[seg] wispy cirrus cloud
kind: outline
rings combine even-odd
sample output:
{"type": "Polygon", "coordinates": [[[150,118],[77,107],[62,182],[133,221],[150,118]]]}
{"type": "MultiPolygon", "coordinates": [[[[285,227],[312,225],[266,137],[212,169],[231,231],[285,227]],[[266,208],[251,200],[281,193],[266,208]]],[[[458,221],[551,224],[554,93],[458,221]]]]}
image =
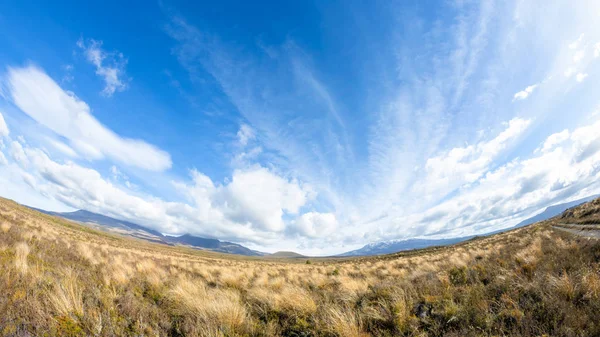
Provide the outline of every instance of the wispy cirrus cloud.
{"type": "Polygon", "coordinates": [[[102,48],[103,42],[91,39],[85,40],[82,38],[77,41],[77,45],[83,52],[88,62],[92,63],[96,68],[96,74],[104,80],[105,86],[101,93],[105,96],[110,97],[116,92],[124,91],[127,87],[129,79],[127,77],[125,70],[127,60],[121,52],[108,52],[102,48]]]}
{"type": "Polygon", "coordinates": [[[124,164],[152,171],[164,171],[172,166],[170,155],[166,152],[141,140],[121,137],[102,124],[92,115],[90,107],[72,93],[64,90],[40,68],[33,66],[29,66],[22,68],[8,68],[6,83],[11,99],[19,109],[43,126],[70,141],[73,148],[83,156],[93,160],[97,160],[106,157],[116,160],[124,164]]]}
{"type": "Polygon", "coordinates": [[[295,176],[301,179],[311,180],[311,184],[321,186],[321,192],[328,193],[337,182],[331,167],[345,167],[334,163],[348,160],[351,149],[345,123],[337,111],[337,106],[327,88],[315,75],[305,54],[293,41],[288,39],[280,46],[270,47],[277,49],[277,58],[262,52],[255,54],[238,54],[235,48],[227,45],[211,34],[201,31],[179,16],[173,16],[165,30],[177,43],[173,51],[182,65],[193,76],[199,76],[199,69],[204,69],[215,78],[235,108],[266,143],[265,151],[269,151],[295,176]]]}
{"type": "Polygon", "coordinates": [[[534,84],[534,85],[529,86],[523,90],[516,93],[513,98],[513,101],[519,100],[523,100],[530,96],[533,92],[538,86],[538,84],[534,84]]]}
{"type": "Polygon", "coordinates": [[[10,133],[9,129],[6,123],[2,114],[1,112],[0,115],[0,139],[4,137],[8,137],[10,133]]]}
{"type": "MultiPolygon", "coordinates": [[[[477,2],[456,1],[445,4],[444,10],[452,13],[435,22],[411,21],[404,15],[397,21],[412,28],[390,36],[376,53],[391,66],[385,73],[369,68],[363,70],[374,87],[361,89],[372,94],[360,112],[369,115],[369,123],[358,128],[364,135],[357,144],[353,134],[345,138],[344,133],[356,126],[347,118],[350,109],[327,88],[329,83],[317,79],[318,86],[311,82],[311,76],[323,69],[304,60],[301,67],[287,61],[286,56],[307,55],[307,51],[285,54],[300,48],[289,39],[283,46],[269,46],[270,54],[240,53],[243,48],[219,39],[178,17],[172,17],[166,32],[176,41],[175,53],[184,67],[191,73],[204,69],[217,79],[227,97],[261,137],[264,152],[276,151],[278,160],[266,163],[291,173],[315,187],[320,205],[328,205],[327,212],[335,215],[349,242],[438,233],[442,231],[481,231],[514,223],[527,211],[573,195],[573,191],[557,193],[557,198],[541,198],[541,194],[530,191],[541,190],[542,173],[522,176],[510,194],[490,195],[477,186],[492,186],[491,177],[507,170],[529,170],[531,165],[521,164],[543,152],[521,150],[537,141],[544,142],[538,125],[560,111],[546,107],[554,103],[558,106],[569,83],[555,75],[571,68],[570,75],[577,79],[589,62],[585,44],[594,34],[580,34],[583,27],[592,27],[589,14],[575,9],[572,14],[584,24],[561,31],[559,41],[550,22],[556,18],[535,16],[536,4],[491,1],[477,2]],[[327,113],[333,123],[317,125],[320,135],[316,138],[306,126],[323,120],[308,113],[311,109],[327,113]],[[520,200],[531,208],[498,208],[489,199],[497,199],[502,195],[510,200],[520,200]],[[303,93],[314,92],[312,100],[320,105],[306,105],[303,93]],[[470,215],[460,218],[446,205],[453,205],[470,215]],[[565,44],[574,31],[580,38],[565,44]],[[524,101],[529,110],[511,102],[524,101]],[[533,58],[538,62],[543,59],[537,68],[531,66],[533,58]],[[521,83],[535,83],[522,90],[521,83]],[[422,221],[426,216],[437,221],[422,221]],[[531,40],[539,39],[532,49],[531,40]],[[548,27],[543,32],[535,27],[548,27]],[[325,140],[322,135],[333,136],[325,140]]],[[[550,12],[557,15],[569,5],[565,2],[552,4],[550,12]]],[[[311,227],[300,222],[307,234],[311,227]]]]}
{"type": "MultiPolygon", "coordinates": [[[[20,122],[12,114],[0,153],[0,180],[5,187],[18,180],[23,188],[73,208],[81,208],[137,222],[169,234],[188,233],[247,243],[270,250],[295,249],[316,254],[343,252],[345,245],[361,245],[372,241],[412,237],[470,235],[507,227],[549,205],[598,192],[599,145],[597,115],[590,114],[599,104],[595,90],[599,70],[595,44],[600,38],[596,23],[600,5],[592,2],[576,6],[567,1],[456,1],[441,1],[432,12],[400,2],[371,7],[358,3],[344,4],[350,11],[322,8],[318,43],[293,31],[248,38],[218,32],[208,23],[169,13],[164,31],[172,40],[163,50],[171,50],[181,69],[169,63],[166,75],[174,88],[196,111],[211,110],[219,114],[203,114],[219,138],[186,143],[190,148],[201,142],[218,143],[221,163],[186,148],[169,153],[142,140],[119,135],[95,118],[89,105],[59,85],[38,67],[9,68],[1,94],[48,132],[38,137],[51,137],[40,146],[19,136],[20,122]],[[151,176],[151,183],[134,185],[139,171],[151,176]],[[369,14],[378,20],[358,19],[347,12],[369,14]],[[211,165],[219,166],[219,173],[211,172],[211,165]],[[166,186],[156,187],[154,177],[166,186]],[[186,157],[180,164],[171,162],[186,157]]],[[[100,42],[81,40],[80,49],[104,82],[104,95],[112,95],[128,86],[123,56],[105,51],[100,42]]],[[[207,129],[185,129],[199,134],[207,129]]],[[[17,194],[18,186],[6,187],[17,194]]]]}

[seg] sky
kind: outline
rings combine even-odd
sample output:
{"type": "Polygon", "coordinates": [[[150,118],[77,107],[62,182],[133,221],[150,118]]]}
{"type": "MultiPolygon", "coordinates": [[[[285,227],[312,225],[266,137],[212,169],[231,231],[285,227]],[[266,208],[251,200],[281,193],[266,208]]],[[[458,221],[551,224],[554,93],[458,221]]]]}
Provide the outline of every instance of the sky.
{"type": "Polygon", "coordinates": [[[30,206],[56,211],[83,209],[147,226],[168,235],[189,234],[234,242],[267,252],[290,250],[313,255],[330,255],[354,249],[373,242],[414,238],[444,238],[480,234],[512,226],[551,205],[600,193],[600,1],[535,0],[353,1],[173,1],[102,1],[7,1],[0,2],[0,195],[30,206]]]}

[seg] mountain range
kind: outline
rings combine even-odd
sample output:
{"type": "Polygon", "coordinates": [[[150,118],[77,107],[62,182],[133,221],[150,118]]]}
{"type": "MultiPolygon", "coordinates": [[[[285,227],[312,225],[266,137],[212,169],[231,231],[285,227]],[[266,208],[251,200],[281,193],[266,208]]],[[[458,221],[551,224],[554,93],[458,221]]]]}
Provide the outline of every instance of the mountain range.
{"type": "MultiPolygon", "coordinates": [[[[367,244],[362,248],[344,253],[337,256],[360,256],[388,254],[403,251],[438,246],[450,245],[471,239],[475,237],[475,235],[446,239],[408,239],[384,241],[367,244]]],[[[549,206],[545,210],[534,216],[523,221],[512,227],[487,233],[482,235],[490,235],[516,228],[521,227],[551,218],[559,215],[568,209],[600,197],[600,195],[595,195],[570,202],[549,206]]]]}
{"type": "Polygon", "coordinates": [[[170,245],[180,245],[189,246],[193,248],[208,250],[216,252],[242,255],[249,256],[262,256],[267,254],[265,253],[253,250],[238,244],[211,238],[203,238],[187,234],[180,236],[168,236],[156,231],[134,223],[113,218],[106,216],[83,210],[71,212],[54,212],[33,208],[43,213],[64,218],[70,220],[98,229],[116,233],[149,241],[170,245]]]}
{"type": "MultiPolygon", "coordinates": [[[[269,254],[247,248],[242,245],[212,238],[199,237],[188,234],[180,236],[168,236],[156,231],[137,224],[83,210],[71,212],[55,212],[32,208],[43,213],[68,219],[94,228],[154,242],[170,245],[182,245],[200,249],[223,253],[251,256],[269,256],[282,258],[303,257],[305,256],[292,252],[280,252],[269,254]]],[[[471,239],[476,236],[465,236],[456,238],[440,239],[409,239],[382,241],[368,244],[359,249],[336,255],[339,256],[362,256],[388,254],[403,251],[438,246],[450,245],[471,239]]],[[[599,197],[600,195],[596,195],[570,202],[551,206],[533,217],[529,218],[510,228],[483,234],[489,235],[515,228],[521,227],[556,216],[568,209],[599,197]]]]}

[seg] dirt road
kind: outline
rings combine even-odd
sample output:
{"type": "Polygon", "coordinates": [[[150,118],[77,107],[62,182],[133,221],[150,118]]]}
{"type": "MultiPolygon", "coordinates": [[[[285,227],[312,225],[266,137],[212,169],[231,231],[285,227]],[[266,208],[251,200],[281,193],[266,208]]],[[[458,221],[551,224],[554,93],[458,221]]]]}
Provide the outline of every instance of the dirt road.
{"type": "Polygon", "coordinates": [[[571,233],[577,235],[591,238],[600,239],[600,226],[598,230],[590,229],[585,229],[585,230],[574,228],[573,227],[579,226],[581,225],[573,224],[564,224],[564,226],[570,226],[568,227],[564,227],[560,225],[554,226],[552,227],[554,228],[563,231],[571,233]]]}

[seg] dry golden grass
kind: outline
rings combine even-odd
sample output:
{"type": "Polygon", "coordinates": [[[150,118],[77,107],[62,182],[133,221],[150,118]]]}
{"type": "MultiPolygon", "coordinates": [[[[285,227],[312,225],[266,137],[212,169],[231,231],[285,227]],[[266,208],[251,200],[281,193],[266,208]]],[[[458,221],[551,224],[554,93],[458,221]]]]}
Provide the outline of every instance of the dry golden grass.
{"type": "Polygon", "coordinates": [[[0,223],[0,229],[3,233],[7,233],[10,229],[12,227],[10,223],[5,221],[4,223],[3,221],[1,225],[0,223]]]}
{"type": "Polygon", "coordinates": [[[15,244],[15,265],[17,270],[22,273],[26,273],[28,269],[28,267],[27,258],[30,252],[29,246],[24,242],[19,242],[15,244]]]}
{"type": "Polygon", "coordinates": [[[185,277],[181,277],[175,283],[170,293],[174,301],[181,305],[185,312],[194,315],[205,326],[213,326],[226,331],[232,331],[244,325],[247,315],[245,307],[242,304],[238,293],[228,289],[215,289],[207,288],[206,285],[199,283],[185,277]]]}
{"type": "Polygon", "coordinates": [[[97,231],[66,221],[41,214],[0,198],[0,313],[0,336],[349,336],[458,336],[509,335],[600,336],[600,246],[597,241],[577,237],[552,229],[552,223],[538,224],[506,233],[469,241],[455,246],[364,258],[312,258],[309,265],[300,260],[246,258],[141,242],[97,231]]]}
{"type": "Polygon", "coordinates": [[[62,278],[55,284],[55,288],[47,295],[56,312],[65,316],[72,314],[79,316],[83,315],[83,297],[80,283],[75,271],[70,268],[65,268],[62,274],[62,278]]]}

